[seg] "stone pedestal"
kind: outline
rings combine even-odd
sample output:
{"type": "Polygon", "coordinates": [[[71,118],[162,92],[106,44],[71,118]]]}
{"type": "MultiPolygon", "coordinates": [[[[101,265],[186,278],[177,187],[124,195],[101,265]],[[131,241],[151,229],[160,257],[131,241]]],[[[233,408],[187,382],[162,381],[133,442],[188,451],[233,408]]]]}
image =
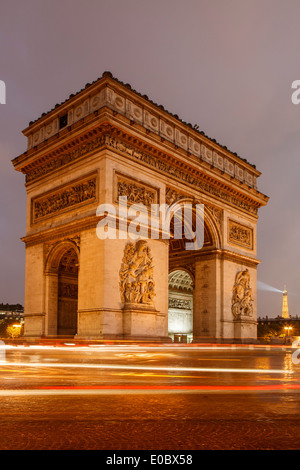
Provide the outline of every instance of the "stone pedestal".
{"type": "Polygon", "coordinates": [[[234,327],[234,339],[235,341],[240,340],[241,342],[249,340],[250,341],[255,341],[257,338],[257,322],[252,319],[248,317],[243,316],[233,321],[234,327]]]}
{"type": "Polygon", "coordinates": [[[125,338],[155,338],[157,335],[157,315],[158,313],[153,307],[140,305],[138,304],[130,303],[125,305],[123,311],[123,334],[125,338]]]}
{"type": "Polygon", "coordinates": [[[24,331],[24,337],[40,337],[44,336],[45,332],[45,315],[46,314],[43,313],[39,314],[29,314],[25,316],[24,331]]]}
{"type": "Polygon", "coordinates": [[[115,309],[98,309],[83,310],[78,310],[78,338],[82,338],[114,339],[118,339],[123,336],[122,315],[122,311],[115,309]]]}

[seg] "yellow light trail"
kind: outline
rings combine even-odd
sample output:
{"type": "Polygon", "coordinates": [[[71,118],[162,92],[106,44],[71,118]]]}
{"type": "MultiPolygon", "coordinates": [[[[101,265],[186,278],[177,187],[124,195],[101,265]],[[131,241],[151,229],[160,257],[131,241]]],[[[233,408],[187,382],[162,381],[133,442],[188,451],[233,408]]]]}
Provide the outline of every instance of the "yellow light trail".
{"type": "Polygon", "coordinates": [[[157,371],[176,371],[181,372],[185,371],[192,372],[206,372],[217,373],[221,372],[232,373],[273,374],[293,374],[294,370],[270,369],[258,369],[236,368],[214,368],[192,367],[163,367],[135,365],[104,364],[78,363],[54,363],[32,362],[10,362],[0,361],[2,368],[5,364],[10,367],[27,367],[32,368],[36,367],[55,368],[75,368],[113,370],[117,369],[120,370],[134,370],[157,371]]]}

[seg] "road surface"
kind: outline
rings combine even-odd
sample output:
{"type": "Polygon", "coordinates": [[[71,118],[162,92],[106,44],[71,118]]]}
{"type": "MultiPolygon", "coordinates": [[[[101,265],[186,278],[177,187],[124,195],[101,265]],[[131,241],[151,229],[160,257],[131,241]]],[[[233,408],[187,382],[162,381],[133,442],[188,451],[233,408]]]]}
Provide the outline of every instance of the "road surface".
{"type": "Polygon", "coordinates": [[[56,345],[3,345],[0,368],[1,450],[203,450],[300,449],[300,365],[295,363],[295,350],[283,347],[242,346],[148,345],[78,345],[71,343],[56,345]]]}

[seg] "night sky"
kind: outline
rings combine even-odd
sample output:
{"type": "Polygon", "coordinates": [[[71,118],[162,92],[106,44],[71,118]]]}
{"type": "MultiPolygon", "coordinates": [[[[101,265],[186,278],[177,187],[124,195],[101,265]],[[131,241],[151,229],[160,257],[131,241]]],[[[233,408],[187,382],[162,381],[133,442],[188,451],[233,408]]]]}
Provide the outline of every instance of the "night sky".
{"type": "Polygon", "coordinates": [[[300,223],[299,216],[300,190],[300,106],[292,103],[292,82],[300,78],[299,46],[300,42],[300,4],[299,0],[137,0],[2,0],[0,22],[0,79],[6,83],[6,104],[0,104],[1,230],[0,234],[1,258],[0,303],[24,303],[24,283],[25,249],[19,238],[25,235],[26,211],[26,196],[23,176],[14,170],[11,160],[26,151],[26,140],[22,133],[31,121],[99,77],[107,70],[120,80],[189,123],[196,124],[207,135],[255,165],[262,174],[258,181],[258,189],[271,198],[266,208],[260,209],[258,227],[258,257],[261,261],[258,271],[259,286],[263,287],[258,294],[258,316],[281,314],[282,296],[280,292],[265,290],[265,284],[279,290],[286,284],[289,295],[289,310],[292,315],[300,314],[300,279],[299,258],[300,223]]]}

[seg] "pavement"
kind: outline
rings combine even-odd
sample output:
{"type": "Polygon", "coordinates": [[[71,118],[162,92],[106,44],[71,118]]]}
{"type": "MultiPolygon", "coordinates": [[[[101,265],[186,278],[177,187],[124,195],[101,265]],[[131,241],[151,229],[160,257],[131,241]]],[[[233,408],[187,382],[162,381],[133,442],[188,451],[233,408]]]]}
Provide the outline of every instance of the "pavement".
{"type": "Polygon", "coordinates": [[[224,450],[298,450],[300,443],[300,366],[293,363],[294,349],[288,345],[228,344],[159,344],[76,341],[65,338],[47,340],[5,341],[6,359],[0,363],[0,450],[89,450],[114,451],[171,450],[175,451],[224,450]]]}

